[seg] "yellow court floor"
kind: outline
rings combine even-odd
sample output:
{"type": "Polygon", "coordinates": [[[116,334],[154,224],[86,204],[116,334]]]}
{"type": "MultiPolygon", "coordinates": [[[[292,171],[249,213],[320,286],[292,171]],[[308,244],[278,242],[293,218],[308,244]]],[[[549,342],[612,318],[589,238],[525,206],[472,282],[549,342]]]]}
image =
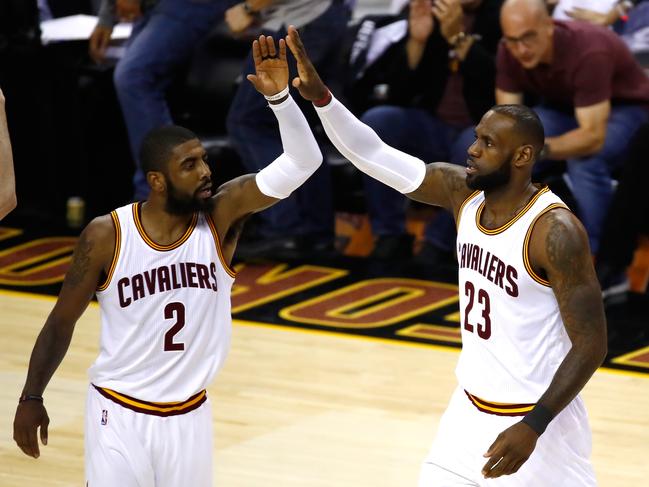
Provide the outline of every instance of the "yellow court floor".
{"type": "MultiPolygon", "coordinates": [[[[209,390],[214,412],[216,485],[227,487],[416,487],[419,466],[435,434],[437,422],[455,385],[454,366],[458,356],[457,350],[306,331],[235,321],[232,351],[223,371],[209,390]]],[[[2,347],[0,362],[0,487],[77,487],[83,485],[83,415],[87,385],[86,370],[98,352],[99,308],[93,304],[78,323],[69,353],[44,394],[51,420],[49,444],[37,461],[23,455],[13,443],[11,430],[15,406],[24,381],[32,345],[53,303],[53,298],[2,291],[0,295],[0,331],[2,347]]],[[[596,374],[583,393],[590,414],[594,445],[593,460],[601,487],[648,485],[649,467],[649,375],[602,371],[596,374]]]]}

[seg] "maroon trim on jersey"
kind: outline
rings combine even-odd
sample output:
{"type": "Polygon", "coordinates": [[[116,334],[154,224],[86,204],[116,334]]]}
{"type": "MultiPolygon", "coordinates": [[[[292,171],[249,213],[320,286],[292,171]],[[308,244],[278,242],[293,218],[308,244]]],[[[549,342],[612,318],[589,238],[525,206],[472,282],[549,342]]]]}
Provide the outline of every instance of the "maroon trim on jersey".
{"type": "Polygon", "coordinates": [[[114,249],[113,256],[109,270],[103,283],[98,286],[97,291],[101,292],[106,290],[111,282],[114,271],[117,265],[118,259],[120,254],[121,244],[121,229],[118,215],[116,211],[112,211],[111,216],[114,226],[116,239],[115,240],[115,245],[114,249]]]}
{"type": "Polygon", "coordinates": [[[183,235],[176,241],[168,245],[161,245],[152,240],[148,235],[145,230],[141,220],[141,202],[137,202],[132,205],[132,211],[135,225],[138,232],[146,244],[153,249],[159,251],[169,251],[177,248],[189,239],[198,221],[198,213],[194,213],[188,226],[183,235]]]}
{"type": "Polygon", "coordinates": [[[467,390],[463,390],[471,402],[479,411],[489,414],[501,416],[523,416],[533,409],[535,405],[534,403],[519,404],[497,403],[487,401],[471,394],[467,390]]]}
{"type": "Polygon", "coordinates": [[[93,384],[92,385],[101,395],[125,408],[141,413],[165,417],[185,414],[198,408],[207,400],[207,393],[205,389],[201,391],[184,401],[179,402],[161,403],[143,401],[109,389],[100,387],[93,384]]]}
{"type": "Polygon", "coordinates": [[[221,242],[214,222],[210,214],[204,213],[207,222],[211,232],[215,241],[216,250],[222,265],[226,271],[232,278],[236,278],[236,271],[227,263],[223,253],[222,248],[221,242]]]}

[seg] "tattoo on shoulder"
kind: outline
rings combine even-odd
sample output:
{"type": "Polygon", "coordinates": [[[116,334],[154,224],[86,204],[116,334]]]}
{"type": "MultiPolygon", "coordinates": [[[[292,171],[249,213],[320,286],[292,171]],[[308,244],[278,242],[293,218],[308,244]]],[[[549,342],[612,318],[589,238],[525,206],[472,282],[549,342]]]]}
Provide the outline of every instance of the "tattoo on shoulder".
{"type": "Polygon", "coordinates": [[[82,233],[73,256],[71,265],[66,275],[65,281],[68,286],[75,287],[80,284],[90,268],[90,254],[94,245],[88,240],[86,236],[82,233]]]}
{"type": "Polygon", "coordinates": [[[444,177],[444,179],[447,184],[449,189],[454,192],[459,191],[466,188],[466,178],[460,175],[455,168],[448,166],[444,166],[440,169],[444,177]]]}
{"type": "Polygon", "coordinates": [[[576,279],[583,274],[583,260],[574,257],[582,251],[579,247],[579,236],[574,233],[574,229],[569,226],[562,218],[553,211],[550,211],[547,216],[549,225],[549,230],[546,237],[546,250],[549,262],[552,267],[557,270],[561,270],[561,274],[569,279],[572,278],[576,279]]]}

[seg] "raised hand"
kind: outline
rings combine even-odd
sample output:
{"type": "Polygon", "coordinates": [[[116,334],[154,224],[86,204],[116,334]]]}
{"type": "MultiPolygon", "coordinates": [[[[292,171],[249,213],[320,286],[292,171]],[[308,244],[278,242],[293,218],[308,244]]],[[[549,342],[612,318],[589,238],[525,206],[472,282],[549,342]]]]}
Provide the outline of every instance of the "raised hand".
{"type": "Polygon", "coordinates": [[[271,96],[280,92],[286,88],[288,84],[288,64],[286,58],[286,42],[282,39],[279,40],[279,55],[278,55],[274,40],[271,36],[260,35],[259,39],[253,42],[252,51],[256,74],[251,74],[247,75],[247,79],[251,82],[257,91],[266,96],[271,96]]]}
{"type": "Polygon", "coordinates": [[[323,100],[328,95],[328,89],[321,79],[307,54],[306,50],[303,44],[296,28],[291,25],[288,29],[288,33],[286,41],[297,62],[298,77],[292,79],[292,85],[299,90],[301,96],[307,100],[312,101],[323,100]]]}
{"type": "Polygon", "coordinates": [[[440,31],[444,38],[449,42],[458,34],[464,30],[464,16],[460,0],[436,0],[433,8],[433,12],[440,24],[440,31]]]}
{"type": "Polygon", "coordinates": [[[519,422],[508,428],[498,435],[495,441],[484,455],[489,458],[481,471],[485,478],[494,478],[515,473],[522,466],[532,453],[536,445],[538,438],[538,434],[529,426],[525,423],[519,422]]]}

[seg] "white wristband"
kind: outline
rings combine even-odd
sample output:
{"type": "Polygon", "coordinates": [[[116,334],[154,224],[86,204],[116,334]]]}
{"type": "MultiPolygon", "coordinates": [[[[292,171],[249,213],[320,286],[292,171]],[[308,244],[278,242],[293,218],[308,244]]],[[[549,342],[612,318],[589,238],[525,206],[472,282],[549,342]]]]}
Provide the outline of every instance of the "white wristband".
{"type": "Polygon", "coordinates": [[[275,101],[279,100],[283,98],[289,94],[289,86],[287,85],[283,90],[276,94],[269,96],[264,95],[266,100],[271,101],[275,101]]]}

